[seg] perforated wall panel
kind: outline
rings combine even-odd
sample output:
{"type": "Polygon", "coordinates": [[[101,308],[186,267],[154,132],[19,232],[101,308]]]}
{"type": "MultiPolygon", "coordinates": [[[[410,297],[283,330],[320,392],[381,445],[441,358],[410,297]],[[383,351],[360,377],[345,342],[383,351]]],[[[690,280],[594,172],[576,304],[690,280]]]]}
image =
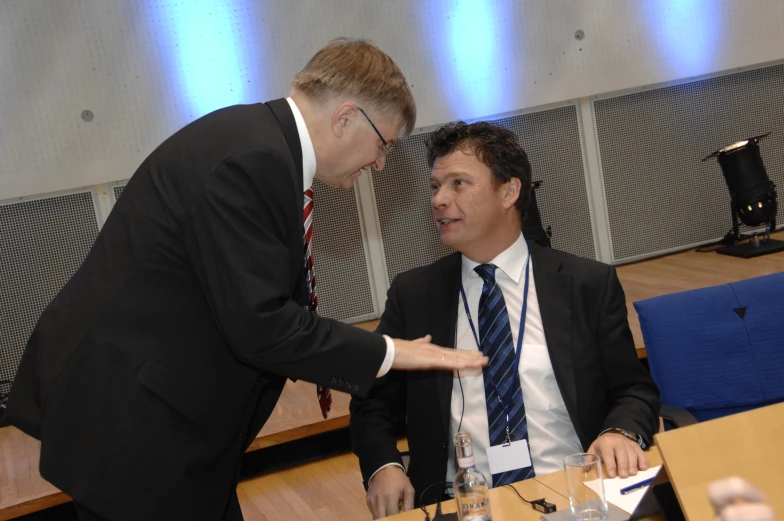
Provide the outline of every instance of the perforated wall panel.
{"type": "Polygon", "coordinates": [[[314,258],[319,298],[319,315],[349,322],[374,317],[373,299],[357,205],[354,190],[350,191],[332,188],[316,180],[313,185],[314,193],[314,211],[313,236],[314,258]]]}
{"type": "MultiPolygon", "coordinates": [[[[528,154],[532,167],[534,180],[545,181],[536,193],[544,227],[551,226],[553,232],[552,247],[590,258],[596,257],[591,226],[576,105],[560,107],[496,120],[497,123],[513,131],[528,154]]],[[[400,141],[388,159],[384,171],[373,173],[374,190],[379,213],[386,260],[390,280],[403,271],[435,261],[451,251],[440,244],[432,216],[430,204],[429,172],[426,156],[426,142],[432,133],[424,133],[410,136],[400,141]]]]}
{"type": "MultiPolygon", "coordinates": [[[[0,203],[0,351],[0,379],[5,380],[13,379],[28,339],[42,311],[77,269],[87,254],[98,234],[98,226],[92,194],[88,191],[48,198],[4,204],[0,203]]],[[[8,386],[2,386],[4,392],[8,386]]]]}
{"type": "MultiPolygon", "coordinates": [[[[784,180],[784,77],[784,64],[674,86],[597,100],[594,104],[614,256],[615,261],[633,260],[698,243],[721,238],[731,227],[730,198],[720,167],[715,160],[702,163],[701,159],[717,149],[747,137],[772,132],[760,145],[762,156],[771,180],[777,185],[780,198],[784,180]]],[[[778,223],[782,223],[783,212],[779,212],[778,223]]]]}
{"type": "Polygon", "coordinates": [[[123,185],[118,185],[113,187],[112,190],[114,195],[115,201],[119,198],[123,191],[125,187],[125,184],[121,184],[123,185]]]}

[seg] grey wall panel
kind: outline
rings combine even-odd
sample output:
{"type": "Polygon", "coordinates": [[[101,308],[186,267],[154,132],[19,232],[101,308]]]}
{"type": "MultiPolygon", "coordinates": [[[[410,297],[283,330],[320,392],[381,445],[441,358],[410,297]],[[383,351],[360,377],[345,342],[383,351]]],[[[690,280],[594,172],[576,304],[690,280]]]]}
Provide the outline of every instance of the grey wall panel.
{"type": "Polygon", "coordinates": [[[385,258],[390,282],[398,274],[414,267],[430,263],[453,251],[440,244],[438,233],[433,221],[430,202],[431,193],[428,180],[430,173],[426,158],[426,143],[432,133],[422,133],[413,135],[398,141],[395,148],[388,156],[384,170],[380,172],[373,170],[373,185],[378,211],[385,258]]]}
{"type": "Polygon", "coordinates": [[[350,322],[375,316],[375,312],[359,214],[354,192],[332,188],[316,180],[313,185],[314,193],[314,212],[313,235],[314,259],[319,300],[319,315],[350,322]]]}
{"type": "Polygon", "coordinates": [[[498,120],[500,124],[512,130],[527,153],[532,166],[533,179],[544,181],[536,193],[543,225],[552,227],[552,244],[554,248],[592,259],[596,258],[589,208],[576,105],[560,107],[498,120]]]}
{"type": "MultiPolygon", "coordinates": [[[[594,105],[612,240],[614,260],[621,262],[655,255],[722,237],[731,228],[730,198],[719,166],[715,160],[703,163],[701,159],[716,149],[747,137],[772,132],[771,136],[761,143],[761,153],[771,179],[781,189],[784,183],[784,64],[679,85],[638,92],[595,101],[594,105]]],[[[778,223],[784,222],[780,213],[778,223]]]]}
{"type": "MultiPolygon", "coordinates": [[[[529,156],[532,166],[534,180],[544,180],[543,186],[536,192],[544,226],[550,225],[553,231],[553,247],[589,258],[596,258],[592,232],[577,116],[577,109],[574,104],[495,120],[513,131],[529,156]]],[[[429,170],[426,158],[426,142],[432,133],[422,133],[401,140],[389,157],[384,172],[373,172],[373,183],[380,220],[386,260],[390,281],[396,275],[411,268],[432,262],[452,251],[439,243],[430,208],[429,170]]]]}
{"type": "Polygon", "coordinates": [[[4,204],[0,204],[0,351],[0,379],[5,380],[13,379],[28,339],[42,311],[82,263],[98,234],[98,225],[92,192],[80,192],[61,196],[4,204]]]}
{"type": "Polygon", "coordinates": [[[119,184],[121,185],[117,185],[112,188],[113,193],[115,202],[120,196],[124,190],[124,189],[126,185],[124,184],[119,184]]]}

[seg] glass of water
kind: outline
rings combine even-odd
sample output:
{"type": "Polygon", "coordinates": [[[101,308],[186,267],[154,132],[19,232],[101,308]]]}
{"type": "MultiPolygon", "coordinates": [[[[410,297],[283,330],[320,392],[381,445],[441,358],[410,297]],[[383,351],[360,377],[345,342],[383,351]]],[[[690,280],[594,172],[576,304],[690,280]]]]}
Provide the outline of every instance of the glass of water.
{"type": "Polygon", "coordinates": [[[568,456],[564,460],[564,467],[571,510],[575,521],[606,521],[608,516],[608,508],[604,491],[601,459],[597,454],[579,453],[568,456]]]}

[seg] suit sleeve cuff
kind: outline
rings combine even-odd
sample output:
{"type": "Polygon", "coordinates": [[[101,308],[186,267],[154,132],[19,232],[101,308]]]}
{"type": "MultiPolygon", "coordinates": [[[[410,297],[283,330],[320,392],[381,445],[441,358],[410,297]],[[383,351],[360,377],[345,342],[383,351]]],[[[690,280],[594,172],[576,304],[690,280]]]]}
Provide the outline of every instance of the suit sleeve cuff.
{"type": "Polygon", "coordinates": [[[388,335],[383,335],[384,339],[385,339],[387,348],[385,357],[381,365],[377,374],[376,378],[380,378],[384,376],[388,373],[391,368],[394,361],[395,355],[395,347],[394,342],[388,335]]]}
{"type": "Polygon", "coordinates": [[[368,486],[369,486],[376,474],[382,470],[388,467],[392,466],[396,466],[400,468],[404,473],[406,472],[405,468],[400,464],[395,462],[391,462],[391,463],[386,464],[377,469],[370,477],[367,482],[368,486]]]}

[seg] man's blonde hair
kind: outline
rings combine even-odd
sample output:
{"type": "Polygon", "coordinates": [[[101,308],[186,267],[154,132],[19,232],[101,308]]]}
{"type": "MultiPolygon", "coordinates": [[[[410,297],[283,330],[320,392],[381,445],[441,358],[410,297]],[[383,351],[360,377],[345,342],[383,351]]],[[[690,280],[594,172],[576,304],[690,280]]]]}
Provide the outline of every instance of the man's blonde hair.
{"type": "Polygon", "coordinates": [[[368,40],[338,38],[331,41],[311,58],[303,70],[296,75],[292,81],[292,87],[298,90],[314,101],[320,102],[335,96],[348,96],[356,98],[358,103],[368,104],[384,112],[388,115],[402,118],[404,135],[410,134],[414,128],[416,117],[416,108],[412,93],[402,72],[392,59],[368,40]]]}

